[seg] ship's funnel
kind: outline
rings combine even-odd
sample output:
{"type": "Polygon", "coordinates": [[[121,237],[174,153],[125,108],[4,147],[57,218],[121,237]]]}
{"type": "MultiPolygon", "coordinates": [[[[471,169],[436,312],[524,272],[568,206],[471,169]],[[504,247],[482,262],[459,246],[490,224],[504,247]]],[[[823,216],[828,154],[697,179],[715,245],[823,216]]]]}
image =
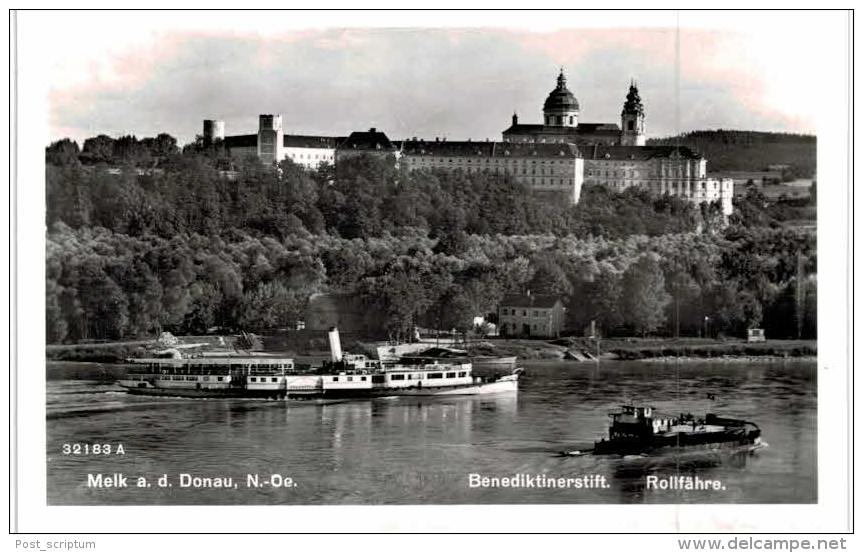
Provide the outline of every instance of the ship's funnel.
{"type": "Polygon", "coordinates": [[[342,361],[342,351],[340,343],[340,339],[338,330],[336,327],[332,327],[329,331],[329,341],[331,356],[333,362],[338,362],[342,361]]]}

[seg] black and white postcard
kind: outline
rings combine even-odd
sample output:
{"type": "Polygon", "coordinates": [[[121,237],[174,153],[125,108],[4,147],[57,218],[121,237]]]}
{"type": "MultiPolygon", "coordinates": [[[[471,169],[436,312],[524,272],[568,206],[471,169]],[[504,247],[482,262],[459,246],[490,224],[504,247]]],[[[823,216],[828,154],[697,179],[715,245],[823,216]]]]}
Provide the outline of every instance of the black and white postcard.
{"type": "Polygon", "coordinates": [[[850,165],[853,14],[842,11],[471,12],[25,11],[11,13],[14,140],[15,356],[11,365],[13,532],[846,532],[851,530],[851,180],[850,165]]]}

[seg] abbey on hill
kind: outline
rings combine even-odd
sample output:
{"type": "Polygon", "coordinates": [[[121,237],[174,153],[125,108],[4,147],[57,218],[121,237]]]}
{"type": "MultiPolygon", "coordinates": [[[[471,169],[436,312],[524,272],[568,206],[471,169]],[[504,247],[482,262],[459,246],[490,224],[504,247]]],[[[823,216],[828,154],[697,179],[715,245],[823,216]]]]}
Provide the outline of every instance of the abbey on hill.
{"type": "Polygon", "coordinates": [[[443,169],[508,174],[537,193],[557,198],[564,196],[572,203],[579,202],[582,185],[599,184],[620,191],[634,186],[659,195],[666,194],[680,197],[697,204],[719,202],[725,216],[732,213],[733,180],[707,178],[707,161],[701,154],[682,146],[645,146],[645,109],[635,82],[631,82],[622,106],[620,123],[587,123],[579,121],[582,109],[575,95],[567,88],[566,77],[561,69],[556,85],[544,102],[542,124],[522,124],[514,113],[511,125],[503,131],[501,141],[391,140],[382,132],[375,128],[342,136],[315,136],[284,133],[281,115],[260,114],[257,134],[226,136],[224,121],[204,120],[203,139],[205,144],[221,143],[232,157],[256,156],[267,164],[287,159],[310,169],[324,163],[336,164],[347,157],[365,154],[389,156],[408,170],[443,169]]]}

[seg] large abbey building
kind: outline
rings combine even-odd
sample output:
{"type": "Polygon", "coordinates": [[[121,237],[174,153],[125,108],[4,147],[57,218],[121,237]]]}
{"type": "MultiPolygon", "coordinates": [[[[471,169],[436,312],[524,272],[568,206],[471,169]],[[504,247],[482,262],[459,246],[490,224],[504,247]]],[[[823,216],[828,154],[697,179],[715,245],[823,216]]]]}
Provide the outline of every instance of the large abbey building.
{"type": "Polygon", "coordinates": [[[232,156],[254,155],[269,164],[287,159],[308,168],[364,153],[390,155],[407,170],[442,169],[509,174],[537,193],[564,196],[572,203],[578,203],[583,184],[599,184],[621,191],[634,186],[659,194],[678,196],[694,203],[719,201],[726,216],[732,212],[733,182],[729,179],[709,179],[706,175],[706,160],[699,154],[685,147],[645,145],[645,110],[636,84],[632,82],[623,102],[619,123],[587,123],[579,121],[581,108],[576,96],[567,88],[566,77],[561,69],[556,85],[543,104],[543,119],[541,124],[521,124],[514,113],[511,125],[502,132],[502,141],[390,140],[384,133],[373,128],[368,131],[351,133],[348,137],[330,137],[284,134],[280,115],[260,115],[258,134],[224,136],[224,122],[210,120],[204,121],[204,142],[221,140],[232,156]]]}

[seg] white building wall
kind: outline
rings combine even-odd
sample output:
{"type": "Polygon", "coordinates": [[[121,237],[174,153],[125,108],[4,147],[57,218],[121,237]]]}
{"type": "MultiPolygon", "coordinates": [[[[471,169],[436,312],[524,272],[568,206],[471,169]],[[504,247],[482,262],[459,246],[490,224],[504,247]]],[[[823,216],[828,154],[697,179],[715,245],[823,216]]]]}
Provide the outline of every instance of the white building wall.
{"type": "Polygon", "coordinates": [[[723,212],[728,217],[733,211],[733,179],[706,179],[706,160],[635,160],[599,159],[584,161],[584,184],[595,185],[603,185],[620,192],[632,186],[638,187],[659,195],[664,194],[681,197],[694,203],[721,201],[723,212]]]}
{"type": "Polygon", "coordinates": [[[564,156],[558,158],[533,156],[529,157],[487,156],[462,156],[418,155],[406,154],[401,157],[401,162],[407,170],[434,169],[462,170],[469,173],[487,171],[491,173],[512,175],[514,179],[535,191],[566,193],[572,200],[573,204],[577,203],[580,197],[583,175],[584,160],[580,158],[564,156]]]}
{"type": "Polygon", "coordinates": [[[314,169],[324,163],[335,164],[335,148],[319,148],[297,147],[285,147],[283,151],[283,159],[289,159],[294,163],[302,166],[308,169],[314,169]]]}

